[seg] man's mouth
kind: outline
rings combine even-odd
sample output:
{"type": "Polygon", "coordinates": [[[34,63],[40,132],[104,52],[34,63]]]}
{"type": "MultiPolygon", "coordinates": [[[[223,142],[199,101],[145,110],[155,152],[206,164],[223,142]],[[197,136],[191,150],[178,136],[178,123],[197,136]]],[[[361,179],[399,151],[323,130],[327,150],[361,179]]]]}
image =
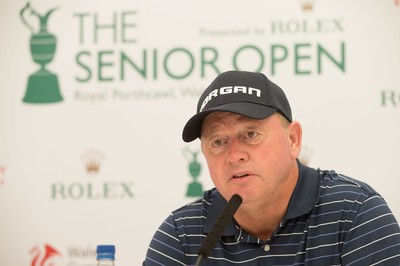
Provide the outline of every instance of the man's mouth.
{"type": "Polygon", "coordinates": [[[234,175],[233,177],[234,179],[239,178],[243,178],[249,176],[249,174],[237,174],[239,175],[234,175]]]}

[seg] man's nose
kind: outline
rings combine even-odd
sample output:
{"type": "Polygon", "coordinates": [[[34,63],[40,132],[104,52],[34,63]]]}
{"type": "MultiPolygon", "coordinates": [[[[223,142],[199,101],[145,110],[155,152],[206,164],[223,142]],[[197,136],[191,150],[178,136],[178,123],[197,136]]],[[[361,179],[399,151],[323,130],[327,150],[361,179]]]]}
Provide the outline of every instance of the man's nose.
{"type": "Polygon", "coordinates": [[[227,155],[227,162],[234,164],[237,163],[247,162],[249,158],[245,145],[238,140],[233,140],[229,145],[229,149],[227,155]]]}

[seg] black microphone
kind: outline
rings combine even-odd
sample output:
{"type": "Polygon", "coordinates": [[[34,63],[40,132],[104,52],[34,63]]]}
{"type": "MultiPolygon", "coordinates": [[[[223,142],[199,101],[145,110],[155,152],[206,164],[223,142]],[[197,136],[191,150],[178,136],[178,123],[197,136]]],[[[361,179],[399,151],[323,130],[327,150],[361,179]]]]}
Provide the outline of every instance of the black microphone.
{"type": "Polygon", "coordinates": [[[211,252],[214,247],[216,243],[222,235],[228,223],[232,218],[234,214],[242,203],[242,198],[239,194],[234,194],[228,202],[224,209],[218,218],[210,231],[206,237],[203,241],[198,251],[198,257],[195,266],[199,266],[203,258],[207,258],[211,252]]]}

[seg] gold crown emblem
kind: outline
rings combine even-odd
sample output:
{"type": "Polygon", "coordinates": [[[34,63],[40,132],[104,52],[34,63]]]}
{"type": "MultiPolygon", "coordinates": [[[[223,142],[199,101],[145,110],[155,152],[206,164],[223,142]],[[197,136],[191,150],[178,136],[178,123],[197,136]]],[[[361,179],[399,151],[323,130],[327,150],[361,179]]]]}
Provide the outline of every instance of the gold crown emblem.
{"type": "Polygon", "coordinates": [[[99,172],[101,163],[104,157],[104,155],[100,152],[95,150],[91,150],[82,155],[82,159],[84,160],[85,167],[87,172],[90,174],[94,174],[99,172]]]}
{"type": "Polygon", "coordinates": [[[86,169],[89,173],[92,172],[96,172],[96,174],[99,170],[100,166],[100,163],[95,159],[91,159],[93,160],[87,160],[86,165],[86,169]]]}
{"type": "Polygon", "coordinates": [[[313,10],[314,6],[314,4],[312,0],[301,0],[302,11],[303,10],[305,12],[311,12],[313,10]]]}

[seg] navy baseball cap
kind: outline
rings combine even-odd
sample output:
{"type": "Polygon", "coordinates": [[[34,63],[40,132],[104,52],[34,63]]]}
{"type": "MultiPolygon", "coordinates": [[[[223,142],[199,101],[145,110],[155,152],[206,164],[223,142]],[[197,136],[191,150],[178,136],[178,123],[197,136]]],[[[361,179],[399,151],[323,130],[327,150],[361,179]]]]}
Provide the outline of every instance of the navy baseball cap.
{"type": "Polygon", "coordinates": [[[281,114],[290,122],[292,122],[292,117],[290,105],[285,94],[281,88],[267,78],[264,74],[260,73],[243,71],[229,71],[219,74],[212,83],[208,86],[199,99],[197,107],[197,113],[189,119],[184,128],[182,137],[185,142],[190,142],[200,137],[203,121],[208,114],[218,111],[230,112],[256,119],[264,119],[277,112],[281,114]]]}

